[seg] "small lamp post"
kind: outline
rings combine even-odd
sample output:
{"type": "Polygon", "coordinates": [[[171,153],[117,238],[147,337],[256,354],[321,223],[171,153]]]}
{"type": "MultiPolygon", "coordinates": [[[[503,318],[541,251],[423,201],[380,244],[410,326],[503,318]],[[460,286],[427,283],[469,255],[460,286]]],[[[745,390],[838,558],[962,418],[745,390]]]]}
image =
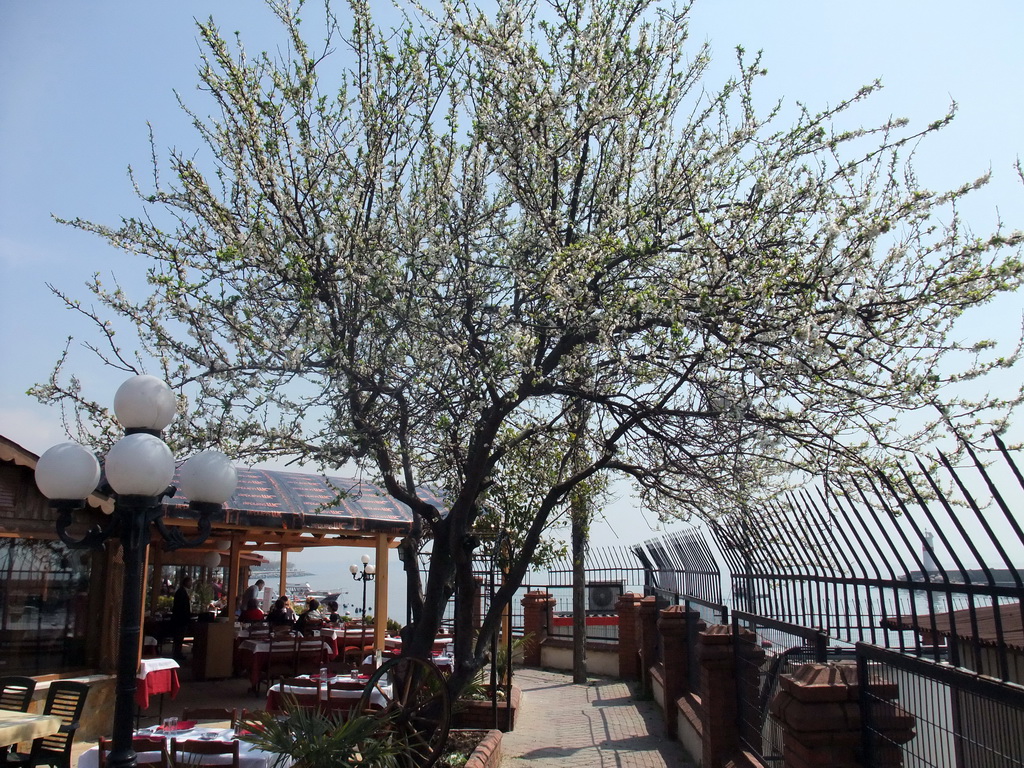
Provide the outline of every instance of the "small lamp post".
{"type": "Polygon", "coordinates": [[[349,569],[354,580],[362,582],[362,622],[365,626],[366,620],[366,594],[367,582],[375,580],[375,566],[369,563],[370,557],[364,553],[361,557],[362,569],[355,564],[350,565],[349,569]]]}
{"type": "Polygon", "coordinates": [[[101,474],[97,458],[83,446],[70,442],[53,446],[38,459],[35,475],[38,487],[58,511],[57,534],[69,548],[98,548],[113,534],[122,541],[124,564],[116,694],[109,765],[113,768],[132,768],[138,764],[132,743],[145,552],[150,540],[150,523],[155,523],[169,550],[201,544],[208,538],[211,528],[210,515],[233,495],[238,477],[231,461],[219,451],[206,451],[189,458],[181,468],[180,483],[191,507],[199,512],[199,535],[187,540],[177,528],[168,528],[163,521],[162,497],[173,496],[174,456],[159,435],[175,416],[176,398],[166,383],[152,376],[136,376],[123,383],[114,397],[115,416],[127,434],[107,452],[104,468],[109,489],[115,497],[114,511],[107,523],[76,539],[69,532],[75,511],[84,507],[85,499],[96,490],[101,474]]]}

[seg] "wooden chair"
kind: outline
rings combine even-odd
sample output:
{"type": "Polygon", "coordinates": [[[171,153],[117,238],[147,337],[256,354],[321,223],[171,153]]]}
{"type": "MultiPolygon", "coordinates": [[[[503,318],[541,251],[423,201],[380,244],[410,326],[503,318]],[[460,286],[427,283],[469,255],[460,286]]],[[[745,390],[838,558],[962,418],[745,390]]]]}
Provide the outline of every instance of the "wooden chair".
{"type": "Polygon", "coordinates": [[[320,710],[321,706],[320,693],[320,682],[304,677],[281,678],[280,685],[280,693],[281,709],[287,711],[297,707],[320,710]]]}
{"type": "MultiPolygon", "coordinates": [[[[168,751],[167,741],[161,736],[135,736],[132,741],[132,748],[136,753],[138,765],[157,766],[161,768],[170,768],[171,764],[168,751]]],[[[101,737],[98,744],[98,768],[105,768],[112,745],[112,740],[101,737]]]]}
{"type": "Polygon", "coordinates": [[[264,621],[255,621],[251,622],[241,622],[241,628],[247,631],[248,638],[252,639],[269,637],[271,634],[271,627],[264,621]]]}
{"type": "Polygon", "coordinates": [[[333,717],[339,717],[344,720],[350,719],[354,711],[358,708],[361,698],[361,693],[365,686],[366,681],[343,678],[327,682],[327,698],[323,705],[325,713],[333,717]],[[360,692],[359,696],[342,697],[341,691],[351,692],[356,691],[360,692]]]}
{"type": "Polygon", "coordinates": [[[183,740],[171,739],[170,757],[172,765],[178,768],[190,766],[215,765],[219,766],[230,765],[234,768],[239,768],[239,740],[226,741],[206,740],[183,740]],[[222,756],[230,755],[232,759],[231,763],[226,763],[221,759],[209,759],[213,756],[222,756]]]}
{"type": "Polygon", "coordinates": [[[204,707],[185,707],[183,711],[180,719],[184,721],[194,721],[198,723],[221,722],[226,720],[230,727],[234,728],[238,718],[237,710],[230,708],[204,707]]]}
{"type": "Polygon", "coordinates": [[[27,712],[37,683],[33,678],[18,676],[5,676],[0,678],[0,709],[14,711],[27,712]]]}
{"type": "Polygon", "coordinates": [[[269,650],[264,662],[256,688],[256,694],[259,695],[260,687],[265,683],[268,689],[277,680],[285,676],[295,677],[297,673],[296,669],[298,646],[298,638],[290,633],[272,636],[269,645],[269,650]]]}
{"type": "Polygon", "coordinates": [[[307,674],[312,675],[318,674],[321,668],[327,666],[328,659],[323,640],[318,637],[310,639],[301,639],[296,645],[295,675],[307,674]]]}
{"type": "Polygon", "coordinates": [[[344,663],[349,669],[353,668],[361,662],[362,656],[362,634],[361,629],[358,636],[353,635],[349,637],[348,627],[344,627],[342,631],[342,635],[338,642],[339,654],[342,658],[344,663]]]}
{"type": "Polygon", "coordinates": [[[7,756],[6,765],[36,766],[49,765],[58,768],[71,768],[71,753],[73,742],[89,689],[86,683],[58,680],[50,683],[43,714],[60,716],[62,724],[58,733],[35,739],[29,753],[10,752],[7,756]]]}

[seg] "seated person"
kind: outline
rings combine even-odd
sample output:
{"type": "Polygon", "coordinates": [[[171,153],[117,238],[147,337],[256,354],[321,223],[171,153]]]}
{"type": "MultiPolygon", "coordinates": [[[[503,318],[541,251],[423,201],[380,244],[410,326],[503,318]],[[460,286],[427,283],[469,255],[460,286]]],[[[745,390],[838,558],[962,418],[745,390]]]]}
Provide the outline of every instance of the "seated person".
{"type": "Polygon", "coordinates": [[[338,612],[339,605],[338,605],[337,601],[327,601],[326,606],[328,613],[326,617],[326,621],[333,625],[341,624],[342,618],[338,612]]]}
{"type": "Polygon", "coordinates": [[[307,602],[307,610],[299,616],[295,626],[296,630],[305,635],[310,635],[323,624],[324,618],[320,610],[320,604],[316,599],[310,598],[307,602]]]}
{"type": "Polygon", "coordinates": [[[290,599],[286,596],[280,596],[267,616],[268,623],[272,625],[293,627],[297,619],[296,615],[290,604],[290,599]]]}
{"type": "Polygon", "coordinates": [[[263,621],[266,617],[263,611],[260,609],[256,600],[250,599],[247,605],[240,615],[239,620],[244,622],[263,621]]]}

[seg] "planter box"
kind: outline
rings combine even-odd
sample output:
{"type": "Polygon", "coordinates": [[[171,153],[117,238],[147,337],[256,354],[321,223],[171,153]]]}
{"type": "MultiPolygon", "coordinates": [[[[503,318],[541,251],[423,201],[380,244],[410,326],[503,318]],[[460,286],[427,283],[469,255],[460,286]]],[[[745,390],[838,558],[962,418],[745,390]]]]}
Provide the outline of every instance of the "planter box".
{"type": "Polygon", "coordinates": [[[502,731],[513,730],[521,698],[521,689],[513,683],[511,693],[511,726],[508,719],[509,702],[499,701],[497,707],[497,725],[494,721],[494,710],[490,700],[471,700],[463,699],[459,700],[453,709],[452,718],[452,727],[462,729],[488,729],[497,728],[502,731]]]}
{"type": "Polygon", "coordinates": [[[453,729],[449,735],[449,740],[463,735],[476,741],[476,746],[469,756],[464,768],[499,768],[502,758],[501,742],[502,744],[502,734],[500,730],[473,729],[469,730],[453,729]]]}

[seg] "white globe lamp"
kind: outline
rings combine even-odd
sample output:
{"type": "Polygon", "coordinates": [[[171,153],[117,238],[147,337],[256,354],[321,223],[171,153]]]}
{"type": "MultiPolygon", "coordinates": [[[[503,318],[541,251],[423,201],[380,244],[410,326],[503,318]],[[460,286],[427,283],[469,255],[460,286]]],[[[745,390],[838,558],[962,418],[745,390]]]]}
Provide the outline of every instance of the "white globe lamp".
{"type": "Polygon", "coordinates": [[[74,442],[64,442],[51,447],[38,459],[35,470],[35,478],[38,489],[50,500],[83,500],[96,490],[100,477],[100,466],[94,454],[84,447],[74,442]]]}
{"type": "Polygon", "coordinates": [[[237,485],[237,471],[232,461],[220,451],[208,450],[195,455],[187,460],[182,467],[179,476],[181,487],[184,494],[190,501],[223,504],[233,496],[237,485]]]}
{"type": "Polygon", "coordinates": [[[221,556],[219,552],[207,552],[203,558],[203,565],[208,568],[216,568],[221,566],[221,556]]]}
{"type": "Polygon", "coordinates": [[[143,432],[126,435],[113,446],[106,456],[105,468],[107,480],[115,492],[120,495],[157,496],[161,495],[174,478],[174,458],[168,446],[159,438],[143,432]]]}
{"type": "Polygon", "coordinates": [[[170,387],[159,378],[148,375],[139,375],[126,380],[115,393],[114,404],[115,417],[125,430],[141,429],[159,432],[170,424],[176,413],[177,401],[170,387]]]}

